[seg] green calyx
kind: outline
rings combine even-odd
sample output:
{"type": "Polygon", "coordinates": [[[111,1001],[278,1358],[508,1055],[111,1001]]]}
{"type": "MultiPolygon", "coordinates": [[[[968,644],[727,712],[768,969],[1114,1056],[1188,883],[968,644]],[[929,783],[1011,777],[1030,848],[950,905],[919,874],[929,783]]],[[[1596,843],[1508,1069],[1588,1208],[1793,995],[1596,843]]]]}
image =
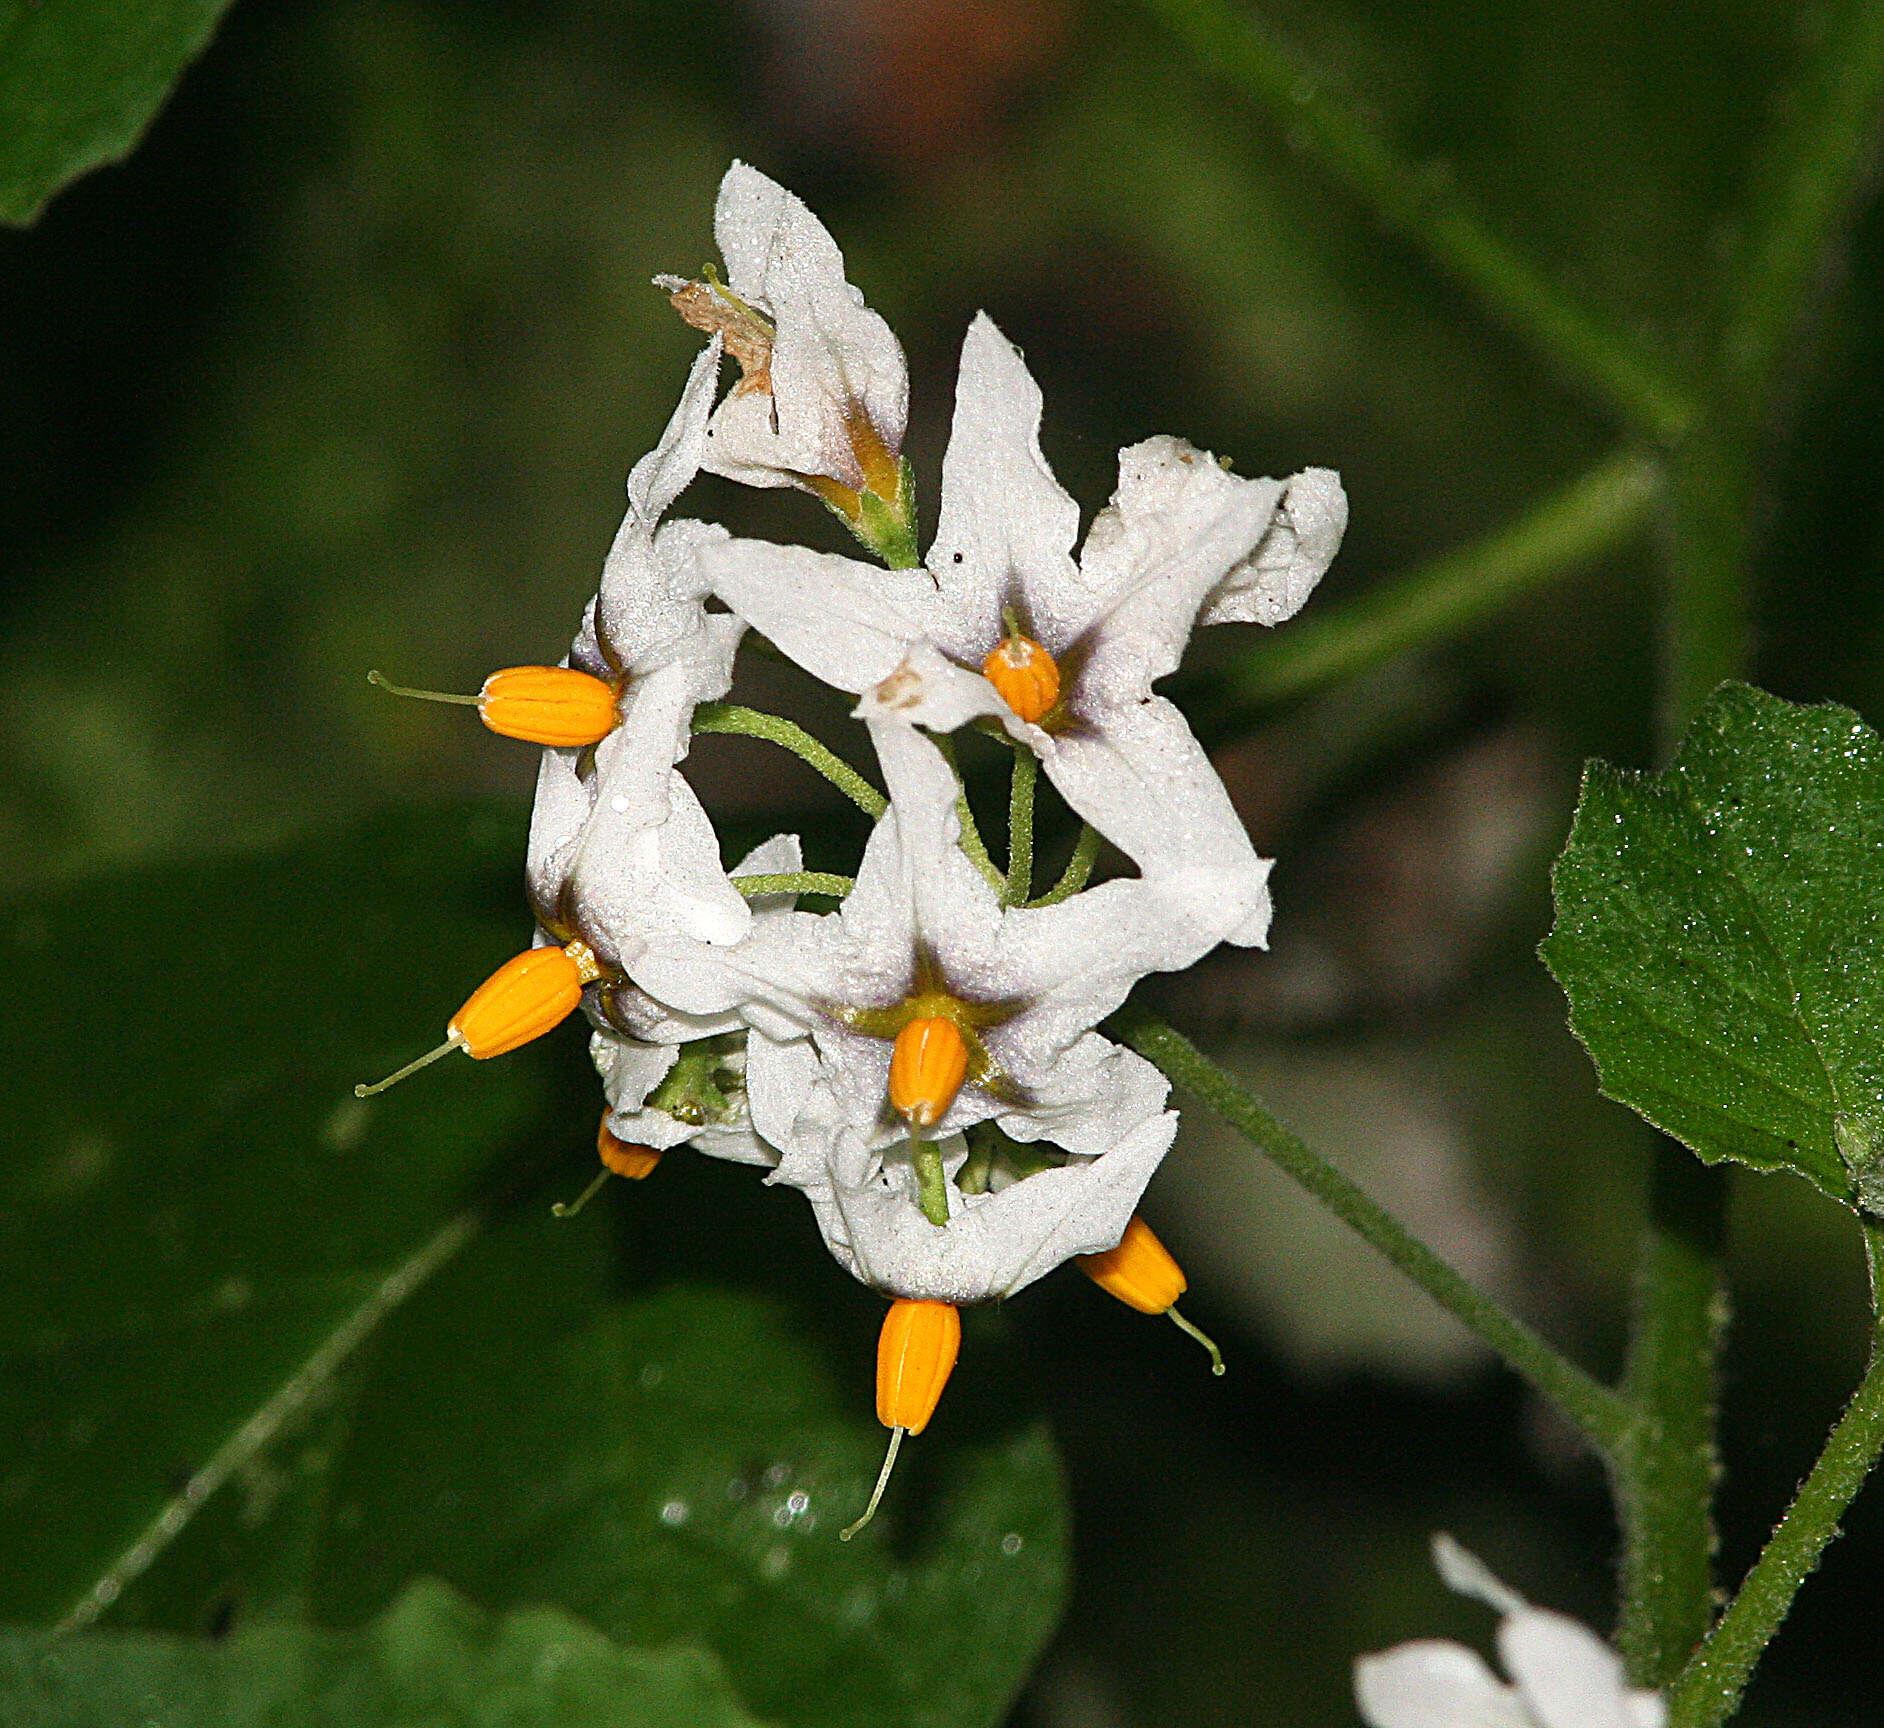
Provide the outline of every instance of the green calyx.
{"type": "Polygon", "coordinates": [[[689,1126],[702,1127],[723,1124],[734,1116],[744,1092],[744,1075],[727,1059],[742,1040],[737,1035],[708,1038],[682,1047],[674,1066],[647,1099],[648,1106],[660,1110],[689,1126]]]}

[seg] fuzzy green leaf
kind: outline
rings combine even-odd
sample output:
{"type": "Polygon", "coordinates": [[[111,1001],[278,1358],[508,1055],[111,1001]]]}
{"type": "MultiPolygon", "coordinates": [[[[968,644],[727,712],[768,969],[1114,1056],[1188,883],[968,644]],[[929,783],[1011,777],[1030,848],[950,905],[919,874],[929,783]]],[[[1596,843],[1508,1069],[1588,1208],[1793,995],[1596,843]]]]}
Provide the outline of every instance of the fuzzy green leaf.
{"type": "Polygon", "coordinates": [[[60,189],[86,171],[129,154],[186,67],[204,47],[230,0],[0,0],[0,221],[18,225],[31,222],[60,189]]]}
{"type": "Polygon", "coordinates": [[[140,1722],[175,1728],[458,1728],[757,1728],[713,1658],[684,1644],[647,1652],[621,1649],[591,1627],[554,1609],[528,1608],[494,1621],[441,1583],[422,1580],[408,1588],[378,1621],[356,1632],[320,1631],[293,1624],[257,1623],[220,1642],[141,1633],[92,1633],[48,1644],[43,1632],[0,1631],[0,1711],[11,1728],[120,1728],[140,1722]]]}
{"type": "Polygon", "coordinates": [[[1667,770],[1651,776],[1590,765],[1570,840],[1554,874],[1558,921],[1542,952],[1571,1001],[1571,1025],[1595,1059],[1605,1091],[1711,1162],[1729,1158],[1760,1169],[1793,1169],[1839,1200],[1876,1205],[1884,1136],[1884,742],[1850,710],[1832,705],[1799,707],[1742,684],[1725,684],[1711,697],[1667,770]]]}

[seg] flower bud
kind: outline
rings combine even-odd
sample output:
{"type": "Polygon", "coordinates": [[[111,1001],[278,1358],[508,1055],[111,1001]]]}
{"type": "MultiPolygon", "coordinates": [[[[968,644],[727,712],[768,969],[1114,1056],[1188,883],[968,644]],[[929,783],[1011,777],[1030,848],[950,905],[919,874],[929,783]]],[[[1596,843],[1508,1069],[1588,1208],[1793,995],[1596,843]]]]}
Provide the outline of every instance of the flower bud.
{"type": "Polygon", "coordinates": [[[892,1304],[880,1332],[877,1369],[877,1413],[884,1426],[919,1435],[930,1421],[958,1356],[961,1332],[959,1312],[954,1305],[938,1301],[899,1299],[892,1304]]]}
{"type": "Polygon", "coordinates": [[[945,1115],[965,1080],[969,1060],[966,1042],[954,1022],[941,1016],[912,1020],[897,1033],[892,1052],[888,1083],[889,1099],[895,1112],[922,1128],[931,1127],[945,1115]]]}
{"type": "Polygon", "coordinates": [[[583,986],[602,975],[591,950],[578,940],[563,947],[537,947],[520,954],[501,967],[474,992],[448,1026],[448,1036],[479,1060],[489,1058],[515,1049],[552,1029],[579,1005],[583,986]]]}
{"type": "Polygon", "coordinates": [[[1053,657],[1038,641],[1015,632],[998,643],[983,660],[982,673],[1022,721],[1037,724],[1057,706],[1061,690],[1060,671],[1053,657]]]}
{"type": "Polygon", "coordinates": [[[485,681],[478,696],[478,712],[486,727],[499,734],[553,747],[574,747],[597,744],[618,725],[618,692],[609,682],[572,667],[520,666],[494,671],[485,681]]]}
{"type": "Polygon", "coordinates": [[[610,1131],[606,1114],[599,1128],[597,1145],[601,1161],[607,1169],[617,1175],[634,1180],[644,1179],[656,1168],[663,1152],[652,1147],[624,1142],[610,1131]]]}

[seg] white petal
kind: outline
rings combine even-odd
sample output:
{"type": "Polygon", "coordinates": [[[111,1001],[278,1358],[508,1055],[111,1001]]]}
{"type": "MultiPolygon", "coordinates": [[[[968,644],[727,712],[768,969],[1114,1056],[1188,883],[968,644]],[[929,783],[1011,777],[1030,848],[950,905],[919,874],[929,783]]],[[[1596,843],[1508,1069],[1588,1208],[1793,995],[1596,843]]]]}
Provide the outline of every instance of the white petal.
{"type": "Polygon", "coordinates": [[[1195,919],[1215,931],[1211,939],[1258,947],[1266,941],[1271,906],[1266,884],[1271,862],[1257,856],[1218,776],[1181,713],[1162,697],[1151,697],[1106,710],[1095,727],[1062,734],[1043,766],[1072,809],[1133,859],[1147,879],[1163,881],[1174,896],[1189,899],[1195,919]]]}
{"type": "Polygon", "coordinates": [[[1530,1605],[1520,1594],[1506,1585],[1474,1554],[1443,1530],[1434,1534],[1430,1545],[1434,1566],[1449,1589],[1485,1603],[1504,1617],[1525,1611],[1530,1605]]]}
{"type": "Polygon", "coordinates": [[[1347,526],[1348,502],[1336,472],[1312,467],[1289,480],[1272,529],[1253,555],[1226,576],[1207,601],[1201,621],[1206,624],[1240,621],[1273,625],[1294,615],[1304,604],[1337,553],[1347,526]]]}
{"type": "Polygon", "coordinates": [[[977,668],[1002,634],[1002,606],[1016,603],[1049,651],[1058,652],[1084,622],[1090,605],[1070,553],[1078,531],[1078,506],[1055,479],[1039,448],[1042,395],[1018,353],[984,313],[977,315],[964,342],[952,430],[944,462],[939,522],[927,563],[953,606],[953,615],[935,638],[945,651],[977,668]]]}
{"type": "Polygon", "coordinates": [[[1511,1689],[1501,1684],[1478,1654],[1448,1641],[1428,1640],[1405,1643],[1382,1653],[1362,1656],[1355,1663],[1356,1701],[1368,1728],[1536,1728],[1511,1689]]]}
{"type": "Polygon", "coordinates": [[[700,469],[707,423],[713,407],[722,350],[721,337],[715,335],[693,364],[677,406],[655,448],[637,462],[629,474],[627,489],[631,512],[650,527],[662,517],[700,469]]]}
{"type": "Polygon", "coordinates": [[[1158,1118],[1128,1135],[1107,1156],[1040,1173],[990,1194],[965,1196],[951,1186],[952,1215],[946,1228],[930,1224],[916,1205],[914,1178],[906,1158],[885,1157],[877,1178],[857,1186],[834,1183],[828,1199],[811,1193],[822,1224],[834,1213],[858,1277],[889,1295],[966,1304],[1010,1295],[1074,1255],[1114,1246],[1175,1131],[1175,1118],[1158,1118]]]}
{"type": "Polygon", "coordinates": [[[648,825],[644,811],[626,803],[617,811],[612,796],[602,795],[586,827],[568,878],[579,926],[598,951],[636,979],[635,958],[654,933],[673,931],[703,943],[721,945],[736,942],[750,924],[750,912],[721,869],[715,833],[691,788],[679,774],[669,769],[666,821],[648,825]]]}
{"type": "Polygon", "coordinates": [[[1502,1621],[1497,1638],[1500,1657],[1541,1728],[1636,1728],[1639,1694],[1629,1687],[1621,1657],[1605,1642],[1573,1618],[1542,1609],[1526,1608],[1502,1621]]]}
{"type": "Polygon", "coordinates": [[[703,577],[717,596],[789,657],[821,681],[860,695],[894,672],[914,644],[925,637],[935,590],[925,571],[885,571],[845,557],[752,540],[735,539],[704,548],[698,563],[703,577]]]}
{"type": "Polygon", "coordinates": [[[926,641],[914,644],[893,671],[866,691],[852,717],[864,720],[897,720],[941,733],[951,732],[981,716],[1000,719],[1016,735],[1034,742],[1043,754],[1051,754],[1056,745],[1037,728],[1019,721],[987,678],[956,665],[926,641]]]}
{"type": "Polygon", "coordinates": [[[594,782],[584,783],[576,768],[582,752],[572,749],[544,749],[540,762],[527,847],[526,879],[531,900],[544,915],[554,915],[580,835],[594,805],[594,782]]]}

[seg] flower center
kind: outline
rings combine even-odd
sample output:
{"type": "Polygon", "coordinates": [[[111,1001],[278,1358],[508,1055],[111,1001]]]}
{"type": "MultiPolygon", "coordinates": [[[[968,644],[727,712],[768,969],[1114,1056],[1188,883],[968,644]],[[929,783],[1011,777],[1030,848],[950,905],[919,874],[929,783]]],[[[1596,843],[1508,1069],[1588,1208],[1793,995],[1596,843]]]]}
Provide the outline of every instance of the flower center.
{"type": "Polygon", "coordinates": [[[983,662],[981,671],[1021,721],[1038,724],[1058,703],[1061,690],[1061,675],[1055,659],[1039,642],[1015,630],[995,645],[983,662]]]}
{"type": "Polygon", "coordinates": [[[967,1043],[954,1020],[939,1016],[926,1016],[910,1020],[896,1035],[891,1058],[888,1085],[890,1103],[897,1113],[920,1128],[932,1127],[946,1114],[966,1079],[969,1061],[967,1043]]]}

